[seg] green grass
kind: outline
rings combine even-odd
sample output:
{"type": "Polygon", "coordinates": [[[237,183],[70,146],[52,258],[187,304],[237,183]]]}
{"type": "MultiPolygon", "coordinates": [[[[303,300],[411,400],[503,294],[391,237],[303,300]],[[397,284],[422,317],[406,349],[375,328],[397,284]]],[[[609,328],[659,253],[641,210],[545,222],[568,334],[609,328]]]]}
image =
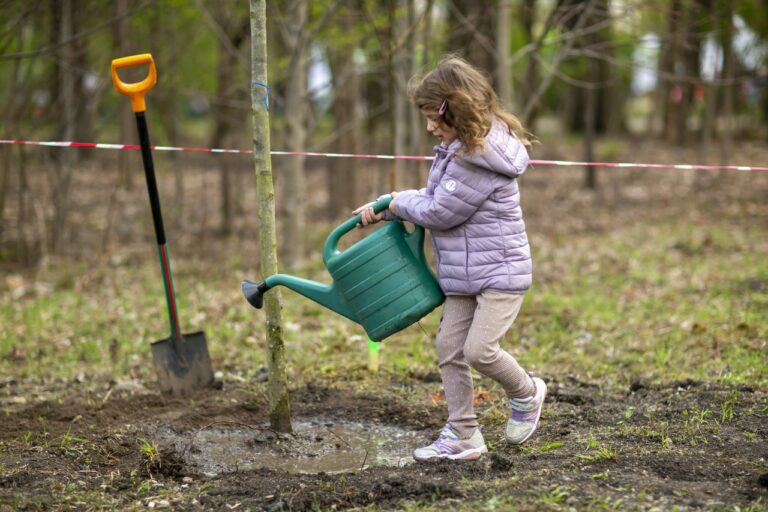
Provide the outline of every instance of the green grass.
{"type": "MultiPolygon", "coordinates": [[[[506,345],[524,366],[546,375],[570,375],[623,387],[637,378],[658,382],[688,379],[768,388],[768,357],[763,340],[768,339],[768,265],[765,230],[749,227],[691,225],[682,221],[649,226],[641,223],[606,234],[585,234],[569,239],[532,236],[537,277],[514,328],[507,335],[506,345]]],[[[139,264],[81,266],[64,262],[26,281],[30,292],[15,300],[7,293],[0,298],[0,324],[7,326],[0,341],[0,373],[23,378],[46,376],[70,379],[82,373],[152,380],[150,341],[167,337],[169,330],[157,263],[148,256],[139,264]]],[[[177,264],[175,279],[184,331],[205,330],[216,367],[243,370],[246,378],[267,360],[263,313],[253,309],[240,297],[239,278],[249,272],[204,262],[177,264]]],[[[289,375],[294,383],[317,378],[340,381],[365,379],[368,354],[363,328],[283,288],[283,319],[289,375]]],[[[433,341],[440,315],[439,309],[406,330],[384,341],[379,355],[382,371],[401,376],[437,370],[433,341]]],[[[294,273],[328,283],[327,273],[315,261],[294,273]]]]}

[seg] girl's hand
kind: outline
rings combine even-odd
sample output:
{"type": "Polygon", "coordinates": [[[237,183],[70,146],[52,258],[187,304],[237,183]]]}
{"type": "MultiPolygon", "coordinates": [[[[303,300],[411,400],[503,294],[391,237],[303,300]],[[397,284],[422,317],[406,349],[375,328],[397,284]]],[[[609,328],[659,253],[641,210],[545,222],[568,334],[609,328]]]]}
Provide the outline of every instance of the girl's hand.
{"type": "Polygon", "coordinates": [[[353,215],[361,214],[361,221],[358,225],[358,227],[363,227],[370,224],[375,224],[383,219],[383,214],[381,213],[376,214],[373,210],[372,206],[376,202],[371,202],[357,208],[353,211],[353,215]]]}
{"type": "MultiPolygon", "coordinates": [[[[353,215],[361,214],[361,221],[358,225],[358,227],[363,227],[370,224],[374,224],[383,220],[383,212],[375,214],[372,207],[375,203],[375,201],[361,206],[352,211],[353,215]]],[[[393,214],[396,214],[396,210],[394,205],[396,197],[401,193],[393,190],[390,195],[392,196],[392,201],[390,202],[389,209],[393,214]]]]}

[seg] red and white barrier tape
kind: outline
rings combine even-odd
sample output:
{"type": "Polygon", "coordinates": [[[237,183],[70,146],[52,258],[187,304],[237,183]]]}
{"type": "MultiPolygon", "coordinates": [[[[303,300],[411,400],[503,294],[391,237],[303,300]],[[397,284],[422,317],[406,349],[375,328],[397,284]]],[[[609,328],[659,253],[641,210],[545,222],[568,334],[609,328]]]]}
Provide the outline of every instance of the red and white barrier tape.
{"type": "MultiPolygon", "coordinates": [[[[586,166],[616,168],[636,168],[731,171],[768,171],[768,167],[753,166],[717,165],[671,164],[608,162],[590,162],[551,160],[530,160],[530,165],[553,166],[575,166],[582,167],[586,166]]],[[[315,157],[402,160],[434,160],[432,156],[379,155],[371,154],[357,154],[306,152],[272,151],[270,155],[281,156],[302,156],[315,157]]],[[[5,144],[85,148],[128,150],[139,150],[141,146],[130,144],[112,144],[96,143],[52,141],[0,140],[0,144],[5,144]]],[[[154,151],[172,151],[241,154],[253,154],[252,150],[185,147],[151,146],[154,151]]]]}

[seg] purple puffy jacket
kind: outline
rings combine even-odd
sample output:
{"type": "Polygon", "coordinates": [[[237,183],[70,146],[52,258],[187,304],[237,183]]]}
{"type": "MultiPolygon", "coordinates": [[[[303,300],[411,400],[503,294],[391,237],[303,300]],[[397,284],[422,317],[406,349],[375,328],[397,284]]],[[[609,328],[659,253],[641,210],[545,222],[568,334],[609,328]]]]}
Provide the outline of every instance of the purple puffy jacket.
{"type": "Polygon", "coordinates": [[[439,145],[435,147],[435,159],[430,170],[426,189],[403,191],[394,202],[398,217],[430,229],[437,262],[437,273],[441,288],[447,295],[475,295],[487,290],[518,294],[522,294],[531,287],[532,275],[531,254],[521,210],[517,179],[526,169],[529,159],[525,146],[510,132],[504,123],[496,120],[485,140],[485,147],[470,155],[455,154],[463,146],[457,139],[448,146],[439,145]]]}

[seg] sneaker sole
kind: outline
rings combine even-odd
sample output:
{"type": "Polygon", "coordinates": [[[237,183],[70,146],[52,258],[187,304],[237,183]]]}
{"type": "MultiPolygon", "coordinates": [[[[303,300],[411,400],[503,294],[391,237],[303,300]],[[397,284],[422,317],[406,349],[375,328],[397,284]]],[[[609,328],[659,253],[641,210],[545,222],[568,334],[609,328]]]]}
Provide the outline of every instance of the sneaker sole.
{"type": "Polygon", "coordinates": [[[509,443],[517,445],[525,443],[528,440],[535,434],[538,429],[540,417],[547,394],[547,387],[545,382],[541,379],[536,377],[535,379],[541,382],[544,388],[544,393],[542,399],[542,404],[538,411],[534,428],[531,431],[526,437],[519,441],[515,441],[511,440],[505,436],[506,439],[509,443]]]}
{"type": "Polygon", "coordinates": [[[476,460],[482,456],[482,454],[489,452],[487,448],[484,444],[483,446],[464,451],[457,454],[442,454],[426,457],[414,457],[415,461],[424,462],[434,459],[445,459],[463,461],[471,461],[476,460]]]}

